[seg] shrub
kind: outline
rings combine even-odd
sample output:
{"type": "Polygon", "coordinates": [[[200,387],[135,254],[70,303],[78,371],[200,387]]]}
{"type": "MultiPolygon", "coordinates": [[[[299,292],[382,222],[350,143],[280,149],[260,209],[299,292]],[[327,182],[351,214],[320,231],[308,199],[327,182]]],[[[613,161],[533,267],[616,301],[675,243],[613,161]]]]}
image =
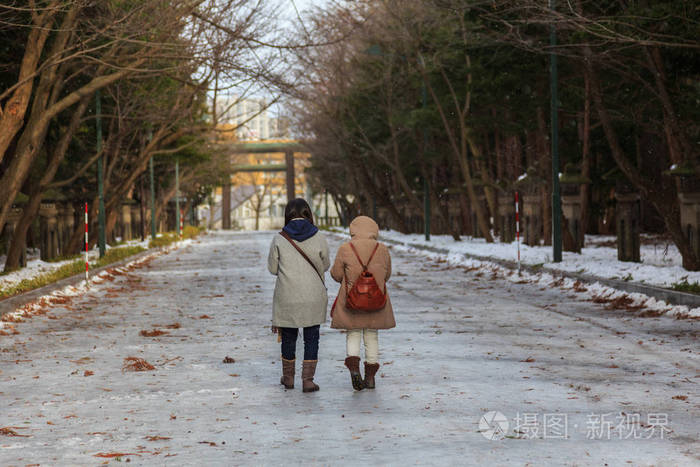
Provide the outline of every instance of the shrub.
{"type": "MultiPolygon", "coordinates": [[[[164,247],[169,245],[179,240],[175,231],[172,231],[164,233],[149,242],[149,248],[160,247],[164,247]]],[[[205,230],[205,227],[201,226],[199,227],[188,225],[183,228],[183,232],[182,239],[187,239],[195,237],[205,230]]]]}
{"type": "Polygon", "coordinates": [[[700,285],[697,281],[692,283],[688,282],[686,277],[683,281],[677,282],[672,284],[672,289],[678,291],[700,294],[700,285]]]}

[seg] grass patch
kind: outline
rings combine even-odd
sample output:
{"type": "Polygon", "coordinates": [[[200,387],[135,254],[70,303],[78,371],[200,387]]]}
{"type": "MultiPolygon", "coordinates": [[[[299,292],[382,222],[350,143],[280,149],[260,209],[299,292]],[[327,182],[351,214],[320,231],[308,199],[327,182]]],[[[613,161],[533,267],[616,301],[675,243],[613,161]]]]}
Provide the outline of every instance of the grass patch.
{"type": "Polygon", "coordinates": [[[112,248],[106,251],[104,257],[97,260],[91,267],[98,268],[119,261],[147,250],[141,246],[128,246],[126,247],[112,248]]]}
{"type": "MultiPolygon", "coordinates": [[[[0,298],[6,298],[12,296],[31,290],[33,290],[69,277],[85,272],[85,265],[84,260],[77,260],[64,265],[52,271],[44,273],[32,278],[25,279],[14,285],[4,289],[0,289],[0,298]]],[[[90,268],[97,268],[120,261],[128,257],[136,254],[145,251],[145,248],[138,246],[127,246],[129,247],[112,248],[106,251],[105,256],[90,264],[90,268]]]]}
{"type": "Polygon", "coordinates": [[[672,284],[672,289],[677,291],[686,292],[697,294],[700,294],[700,283],[696,282],[688,283],[687,278],[682,281],[678,282],[672,284]]]}
{"type": "Polygon", "coordinates": [[[62,262],[68,260],[78,260],[84,254],[83,252],[71,255],[62,255],[52,259],[47,260],[45,261],[51,263],[55,263],[62,262]]]}
{"type": "MultiPolygon", "coordinates": [[[[164,247],[169,245],[179,240],[176,232],[172,231],[171,232],[167,232],[149,242],[149,248],[164,247]]],[[[195,237],[205,230],[205,227],[202,226],[198,227],[188,225],[183,228],[183,232],[182,239],[187,239],[195,237]]]]}

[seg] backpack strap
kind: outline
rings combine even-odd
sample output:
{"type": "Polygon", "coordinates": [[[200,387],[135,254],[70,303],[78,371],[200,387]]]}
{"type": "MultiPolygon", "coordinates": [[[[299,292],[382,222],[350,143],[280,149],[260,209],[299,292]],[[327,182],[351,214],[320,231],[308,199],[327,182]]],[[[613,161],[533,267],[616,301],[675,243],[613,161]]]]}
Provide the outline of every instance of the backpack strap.
{"type": "Polygon", "coordinates": [[[325,285],[325,281],[318,270],[314,264],[310,259],[296,243],[292,239],[284,230],[280,231],[280,235],[289,241],[294,247],[304,258],[311,266],[325,285]]]}
{"type": "Polygon", "coordinates": [[[375,246],[375,247],[370,256],[369,260],[368,260],[366,265],[363,263],[355,247],[352,243],[353,242],[349,242],[350,246],[361,265],[363,269],[363,271],[366,271],[378,248],[379,244],[378,241],[375,246]]]}

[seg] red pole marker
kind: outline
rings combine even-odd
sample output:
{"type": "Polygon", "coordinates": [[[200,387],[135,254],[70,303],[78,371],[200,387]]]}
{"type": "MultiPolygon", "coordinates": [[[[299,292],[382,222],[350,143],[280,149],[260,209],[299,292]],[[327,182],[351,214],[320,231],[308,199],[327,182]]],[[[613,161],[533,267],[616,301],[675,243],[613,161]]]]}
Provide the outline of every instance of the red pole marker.
{"type": "Polygon", "coordinates": [[[516,190],[515,195],[515,211],[516,229],[517,251],[518,271],[519,273],[521,268],[520,253],[520,236],[519,213],[519,194],[516,190]]]}
{"type": "Polygon", "coordinates": [[[86,283],[88,283],[89,277],[89,270],[88,249],[89,245],[88,236],[88,204],[86,201],[85,206],[85,214],[84,218],[85,224],[85,277],[86,283]]]}
{"type": "Polygon", "coordinates": [[[183,224],[184,220],[183,219],[184,215],[184,211],[182,208],[180,211],[180,219],[179,232],[179,236],[181,239],[183,232],[183,224]]]}

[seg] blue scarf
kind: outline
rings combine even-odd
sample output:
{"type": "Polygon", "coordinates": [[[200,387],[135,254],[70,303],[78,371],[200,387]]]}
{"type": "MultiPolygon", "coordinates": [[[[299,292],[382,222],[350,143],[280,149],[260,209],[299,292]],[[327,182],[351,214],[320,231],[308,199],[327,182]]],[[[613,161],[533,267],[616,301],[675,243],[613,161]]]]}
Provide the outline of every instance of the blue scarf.
{"type": "Polygon", "coordinates": [[[300,242],[312,237],[318,232],[318,228],[306,219],[296,219],[289,222],[283,229],[289,236],[295,240],[300,242]]]}

